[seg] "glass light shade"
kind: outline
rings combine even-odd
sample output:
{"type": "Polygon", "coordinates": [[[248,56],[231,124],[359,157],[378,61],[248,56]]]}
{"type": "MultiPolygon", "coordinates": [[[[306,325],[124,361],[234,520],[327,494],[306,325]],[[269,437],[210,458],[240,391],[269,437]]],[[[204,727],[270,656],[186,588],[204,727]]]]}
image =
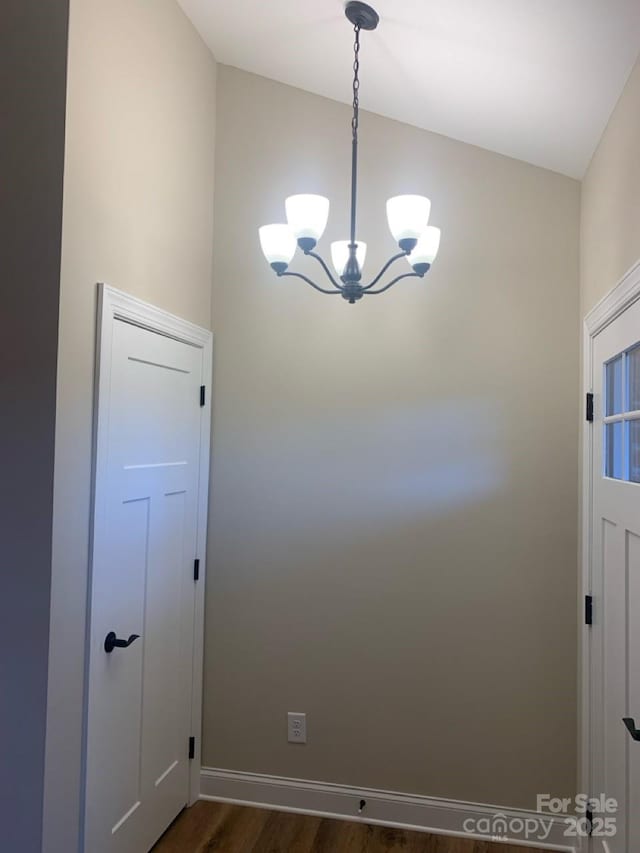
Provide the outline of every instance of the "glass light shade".
{"type": "MultiPolygon", "coordinates": [[[[343,275],[349,256],[349,252],[350,240],[331,242],[331,255],[334,268],[339,277],[343,275]]],[[[361,272],[362,271],[366,255],[367,244],[360,241],[356,241],[357,245],[356,252],[356,258],[361,272]]]]}
{"type": "Polygon", "coordinates": [[[418,264],[427,264],[431,265],[436,258],[439,248],[441,236],[441,230],[433,226],[428,226],[420,236],[416,246],[407,259],[410,265],[414,266],[418,264]]]}
{"type": "Polygon", "coordinates": [[[285,205],[288,224],[296,239],[305,238],[310,238],[316,241],[320,239],[326,227],[329,214],[329,200],[323,196],[310,194],[301,194],[291,196],[286,199],[285,205]]]}
{"type": "Polygon", "coordinates": [[[387,215],[389,227],[394,239],[398,242],[405,239],[418,239],[423,233],[428,223],[431,206],[430,200],[424,196],[414,195],[403,195],[390,198],[387,202],[387,215]]]}
{"type": "Polygon", "coordinates": [[[282,263],[287,265],[291,262],[296,250],[296,240],[288,225],[284,224],[271,224],[259,228],[259,237],[262,250],[266,259],[270,264],[277,263],[282,263]]]}

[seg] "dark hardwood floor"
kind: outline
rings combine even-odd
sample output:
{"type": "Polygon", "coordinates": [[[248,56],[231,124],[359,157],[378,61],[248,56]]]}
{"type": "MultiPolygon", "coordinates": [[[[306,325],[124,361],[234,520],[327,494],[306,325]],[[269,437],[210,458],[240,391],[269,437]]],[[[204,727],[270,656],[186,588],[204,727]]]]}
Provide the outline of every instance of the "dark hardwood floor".
{"type": "Polygon", "coordinates": [[[153,849],[154,853],[527,853],[528,848],[516,846],[412,832],[384,827],[232,805],[201,801],[182,813],[153,849]]]}

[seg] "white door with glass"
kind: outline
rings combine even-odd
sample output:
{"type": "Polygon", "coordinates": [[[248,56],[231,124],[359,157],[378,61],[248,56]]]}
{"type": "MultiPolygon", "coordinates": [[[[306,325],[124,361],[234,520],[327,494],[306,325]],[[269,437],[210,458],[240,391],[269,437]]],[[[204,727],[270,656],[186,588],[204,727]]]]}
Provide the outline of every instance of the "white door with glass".
{"type": "Polygon", "coordinates": [[[634,303],[593,339],[593,376],[594,406],[592,479],[591,557],[593,588],[591,731],[592,755],[592,791],[585,792],[592,796],[603,794],[618,801],[616,814],[594,813],[593,849],[610,853],[637,853],[640,849],[640,301],[634,303]],[[601,823],[600,818],[616,817],[614,834],[611,824],[601,823]]]}
{"type": "Polygon", "coordinates": [[[201,468],[201,426],[203,415],[200,396],[206,363],[203,348],[114,317],[105,335],[104,319],[100,360],[94,532],[92,571],[86,756],[85,853],[146,853],[189,800],[189,751],[191,734],[196,596],[194,561],[198,556],[198,515],[201,468]]]}

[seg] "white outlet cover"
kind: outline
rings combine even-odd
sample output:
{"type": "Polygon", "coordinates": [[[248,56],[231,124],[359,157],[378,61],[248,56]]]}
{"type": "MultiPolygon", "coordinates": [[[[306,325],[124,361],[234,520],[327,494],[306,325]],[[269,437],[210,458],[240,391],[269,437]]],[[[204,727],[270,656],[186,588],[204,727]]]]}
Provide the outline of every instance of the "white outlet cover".
{"type": "Polygon", "coordinates": [[[288,712],[287,719],[288,741],[290,743],[304,744],[307,742],[306,719],[306,714],[297,712],[288,712]]]}

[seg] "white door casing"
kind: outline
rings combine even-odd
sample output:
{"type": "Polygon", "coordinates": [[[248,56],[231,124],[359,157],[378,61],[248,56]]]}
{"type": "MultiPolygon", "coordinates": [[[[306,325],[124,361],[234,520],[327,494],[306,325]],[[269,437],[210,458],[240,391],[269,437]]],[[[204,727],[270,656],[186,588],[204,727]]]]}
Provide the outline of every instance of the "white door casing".
{"type": "Polygon", "coordinates": [[[630,853],[640,849],[640,743],[633,740],[622,719],[632,717],[640,727],[640,483],[628,481],[638,477],[629,466],[633,418],[627,398],[629,351],[640,342],[640,263],[629,272],[615,289],[588,316],[585,322],[584,372],[585,392],[593,392],[593,423],[585,425],[583,467],[583,540],[582,593],[593,596],[593,625],[587,628],[582,648],[582,792],[594,797],[604,794],[618,801],[617,814],[594,814],[594,836],[583,844],[589,850],[607,853],[630,853]],[[615,406],[605,400],[608,387],[612,388],[614,362],[619,375],[615,406]],[[611,835],[599,819],[615,816],[615,834],[611,835]],[[606,364],[610,365],[609,378],[605,379],[606,364]],[[615,449],[611,439],[615,430],[615,449]]]}
{"type": "Polygon", "coordinates": [[[201,406],[200,385],[211,386],[211,333],[101,284],[97,375],[95,473],[88,660],[89,670],[86,715],[84,849],[89,853],[142,853],[148,849],[185,804],[195,801],[199,793],[203,610],[210,430],[210,406],[207,394],[201,406]],[[128,647],[105,651],[105,637],[112,631],[121,639],[139,635],[128,647]],[[196,754],[192,762],[188,756],[190,736],[196,737],[196,754]],[[194,559],[200,560],[200,579],[194,581],[194,559]]]}

